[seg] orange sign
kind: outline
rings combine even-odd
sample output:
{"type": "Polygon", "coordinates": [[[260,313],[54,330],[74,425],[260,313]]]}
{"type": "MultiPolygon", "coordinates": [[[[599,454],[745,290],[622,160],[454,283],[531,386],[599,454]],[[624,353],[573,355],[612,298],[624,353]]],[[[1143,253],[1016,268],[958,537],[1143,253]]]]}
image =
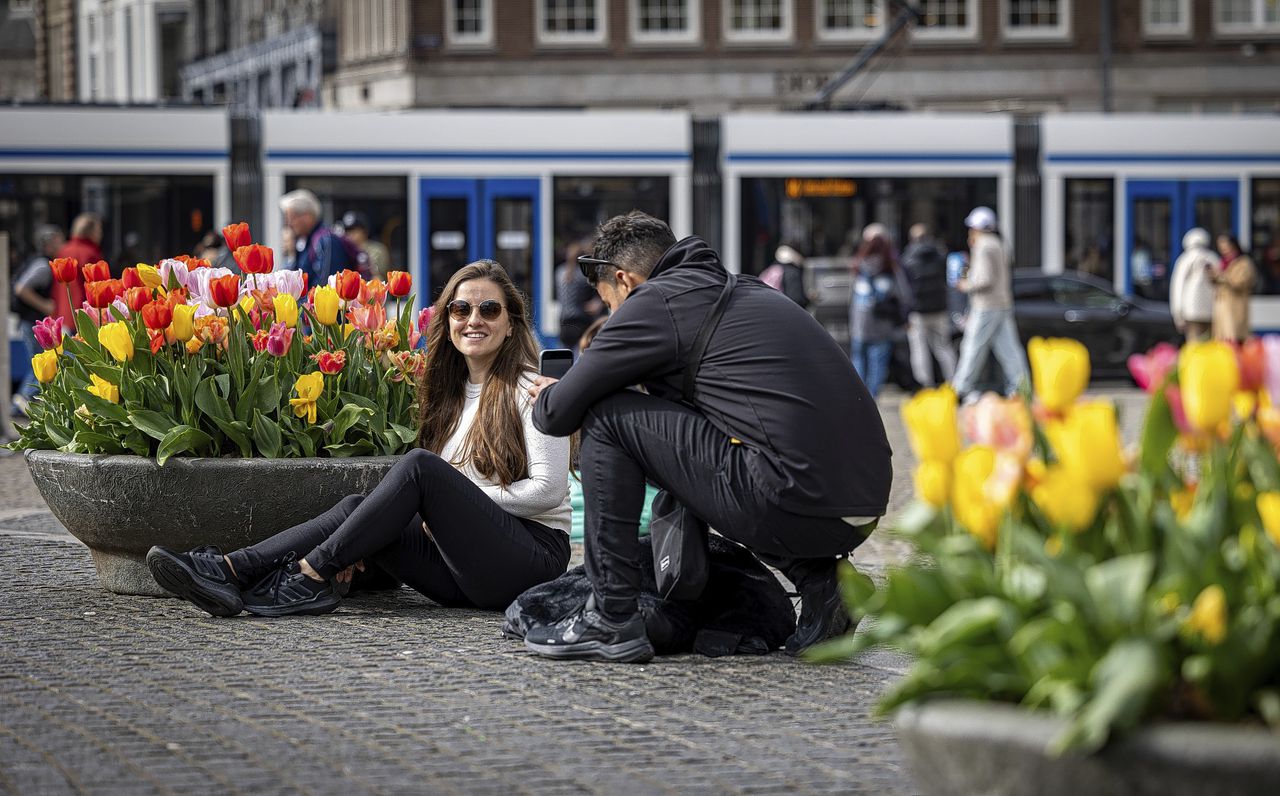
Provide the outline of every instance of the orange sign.
{"type": "Polygon", "coordinates": [[[857,194],[857,186],[856,181],[850,179],[834,178],[788,178],[785,182],[785,192],[788,198],[825,197],[851,197],[857,194]]]}

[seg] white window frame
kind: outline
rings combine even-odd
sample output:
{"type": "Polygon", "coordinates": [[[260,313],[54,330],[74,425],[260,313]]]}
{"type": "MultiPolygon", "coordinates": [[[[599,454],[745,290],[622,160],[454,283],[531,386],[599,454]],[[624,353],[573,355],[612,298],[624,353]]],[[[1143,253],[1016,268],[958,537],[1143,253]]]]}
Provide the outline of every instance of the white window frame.
{"type": "Polygon", "coordinates": [[[1191,32],[1191,0],[1176,0],[1178,6],[1180,22],[1176,24],[1151,24],[1148,20],[1148,8],[1153,0],[1143,0],[1142,7],[1142,31],[1145,38],[1188,37],[1191,32]]]}
{"type": "Polygon", "coordinates": [[[454,0],[445,0],[445,7],[446,20],[445,24],[447,45],[451,48],[487,48],[493,46],[494,17],[493,0],[481,0],[482,30],[479,34],[460,34],[456,32],[456,12],[454,0]]]}
{"type": "Polygon", "coordinates": [[[1003,38],[1008,41],[1056,41],[1069,40],[1071,36],[1071,21],[1073,9],[1072,0],[1059,0],[1059,20],[1057,25],[1051,26],[1046,25],[1015,27],[1010,24],[1009,18],[1014,0],[1001,0],[1000,9],[1000,24],[1003,38]]]}
{"type": "Polygon", "coordinates": [[[1219,4],[1218,0],[1214,0],[1213,9],[1213,22],[1215,34],[1228,37],[1237,36],[1251,36],[1280,34],[1280,21],[1272,23],[1263,23],[1265,4],[1271,0],[1252,0],[1253,15],[1250,23],[1225,23],[1220,21],[1219,4]]]}
{"type": "Polygon", "coordinates": [[[921,25],[912,28],[912,39],[921,42],[943,42],[972,41],[978,39],[979,25],[979,9],[977,0],[965,0],[967,24],[964,28],[953,27],[939,28],[931,28],[921,25]]]}
{"type": "Polygon", "coordinates": [[[892,12],[885,0],[873,0],[881,23],[876,27],[856,29],[836,29],[828,28],[824,23],[828,6],[831,0],[817,0],[815,12],[815,36],[818,41],[829,42],[869,41],[878,38],[884,29],[887,21],[886,15],[892,12]]]}
{"type": "Polygon", "coordinates": [[[747,44],[791,44],[794,37],[794,10],[792,0],[781,0],[782,28],[777,31],[735,31],[732,27],[732,0],[722,0],[722,26],[725,42],[730,45],[747,44]]]}
{"type": "Polygon", "coordinates": [[[698,44],[701,40],[701,21],[702,5],[701,0],[684,0],[686,7],[686,15],[689,22],[686,30],[673,32],[652,32],[642,31],[640,27],[641,12],[640,5],[641,0],[629,0],[630,36],[632,43],[642,45],[698,44]]]}
{"type": "Polygon", "coordinates": [[[535,35],[538,45],[567,46],[600,46],[607,43],[608,25],[608,3],[603,0],[592,0],[597,20],[596,31],[589,33],[554,33],[546,30],[546,20],[544,0],[534,0],[535,16],[535,35]]]}

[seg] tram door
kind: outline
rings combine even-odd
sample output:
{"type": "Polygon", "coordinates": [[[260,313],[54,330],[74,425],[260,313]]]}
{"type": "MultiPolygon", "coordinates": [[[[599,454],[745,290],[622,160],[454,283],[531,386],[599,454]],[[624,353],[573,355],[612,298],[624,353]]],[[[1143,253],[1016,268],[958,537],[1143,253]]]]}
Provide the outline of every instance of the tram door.
{"type": "Polygon", "coordinates": [[[425,303],[435,300],[452,274],[464,265],[479,259],[491,258],[503,265],[517,286],[529,299],[535,314],[534,327],[541,328],[536,316],[538,304],[537,276],[540,272],[539,219],[539,179],[442,179],[422,178],[420,184],[422,267],[417,279],[425,303]]]}
{"type": "Polygon", "coordinates": [[[1173,264],[1182,251],[1181,241],[1185,233],[1195,227],[1203,227],[1213,237],[1224,231],[1236,232],[1239,209],[1239,186],[1237,180],[1141,180],[1127,182],[1128,238],[1125,249],[1124,287],[1126,293],[1163,301],[1168,301],[1173,264]]]}

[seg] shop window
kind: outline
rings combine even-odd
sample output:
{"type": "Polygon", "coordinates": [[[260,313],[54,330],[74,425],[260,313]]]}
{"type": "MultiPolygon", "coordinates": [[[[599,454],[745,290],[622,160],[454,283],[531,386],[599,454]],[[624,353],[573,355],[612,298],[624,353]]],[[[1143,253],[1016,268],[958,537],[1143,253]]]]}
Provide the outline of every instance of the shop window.
{"type": "Polygon", "coordinates": [[[606,39],[605,5],[603,0],[540,0],[536,3],[537,15],[537,37],[539,42],[545,44],[602,44],[606,39]]]}
{"type": "Polygon", "coordinates": [[[730,0],[724,3],[725,25],[725,39],[730,42],[789,42],[792,35],[792,4],[790,0],[730,0]]]}
{"type": "Polygon", "coordinates": [[[647,44],[680,43],[696,43],[700,37],[701,0],[631,0],[631,37],[634,42],[647,44]]]}
{"type": "Polygon", "coordinates": [[[1246,243],[1259,271],[1261,291],[1270,294],[1280,294],[1280,178],[1269,178],[1252,180],[1252,193],[1251,240],[1246,243]]]}
{"type": "Polygon", "coordinates": [[[1064,262],[1067,268],[1099,277],[1109,282],[1113,282],[1113,228],[1115,193],[1113,179],[1066,179],[1064,262]]]}

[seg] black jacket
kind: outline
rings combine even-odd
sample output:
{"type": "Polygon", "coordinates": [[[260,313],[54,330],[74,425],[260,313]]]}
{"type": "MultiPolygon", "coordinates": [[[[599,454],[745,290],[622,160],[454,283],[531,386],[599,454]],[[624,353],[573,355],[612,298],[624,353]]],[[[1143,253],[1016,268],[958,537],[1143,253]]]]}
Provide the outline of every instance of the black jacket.
{"type": "MultiPolygon", "coordinates": [[[[720,431],[744,441],[755,485],[784,510],[805,516],[879,516],[885,513],[892,477],[891,452],[877,406],[840,348],[814,318],[780,292],[751,277],[742,277],[709,344],[697,375],[694,404],[720,431]]],[[[679,242],[663,255],[648,279],[627,298],[564,378],[543,391],[534,408],[534,425],[546,434],[565,436],[577,430],[590,407],[601,398],[632,385],[643,384],[653,396],[680,401],[684,367],[701,323],[722,291],[727,275],[715,252],[696,236],[679,242]]]]}
{"type": "Polygon", "coordinates": [[[902,257],[902,264],[912,288],[914,299],[914,311],[924,314],[935,313],[945,311],[948,306],[946,275],[946,254],[939,245],[930,240],[920,240],[909,244],[902,257]]]}

